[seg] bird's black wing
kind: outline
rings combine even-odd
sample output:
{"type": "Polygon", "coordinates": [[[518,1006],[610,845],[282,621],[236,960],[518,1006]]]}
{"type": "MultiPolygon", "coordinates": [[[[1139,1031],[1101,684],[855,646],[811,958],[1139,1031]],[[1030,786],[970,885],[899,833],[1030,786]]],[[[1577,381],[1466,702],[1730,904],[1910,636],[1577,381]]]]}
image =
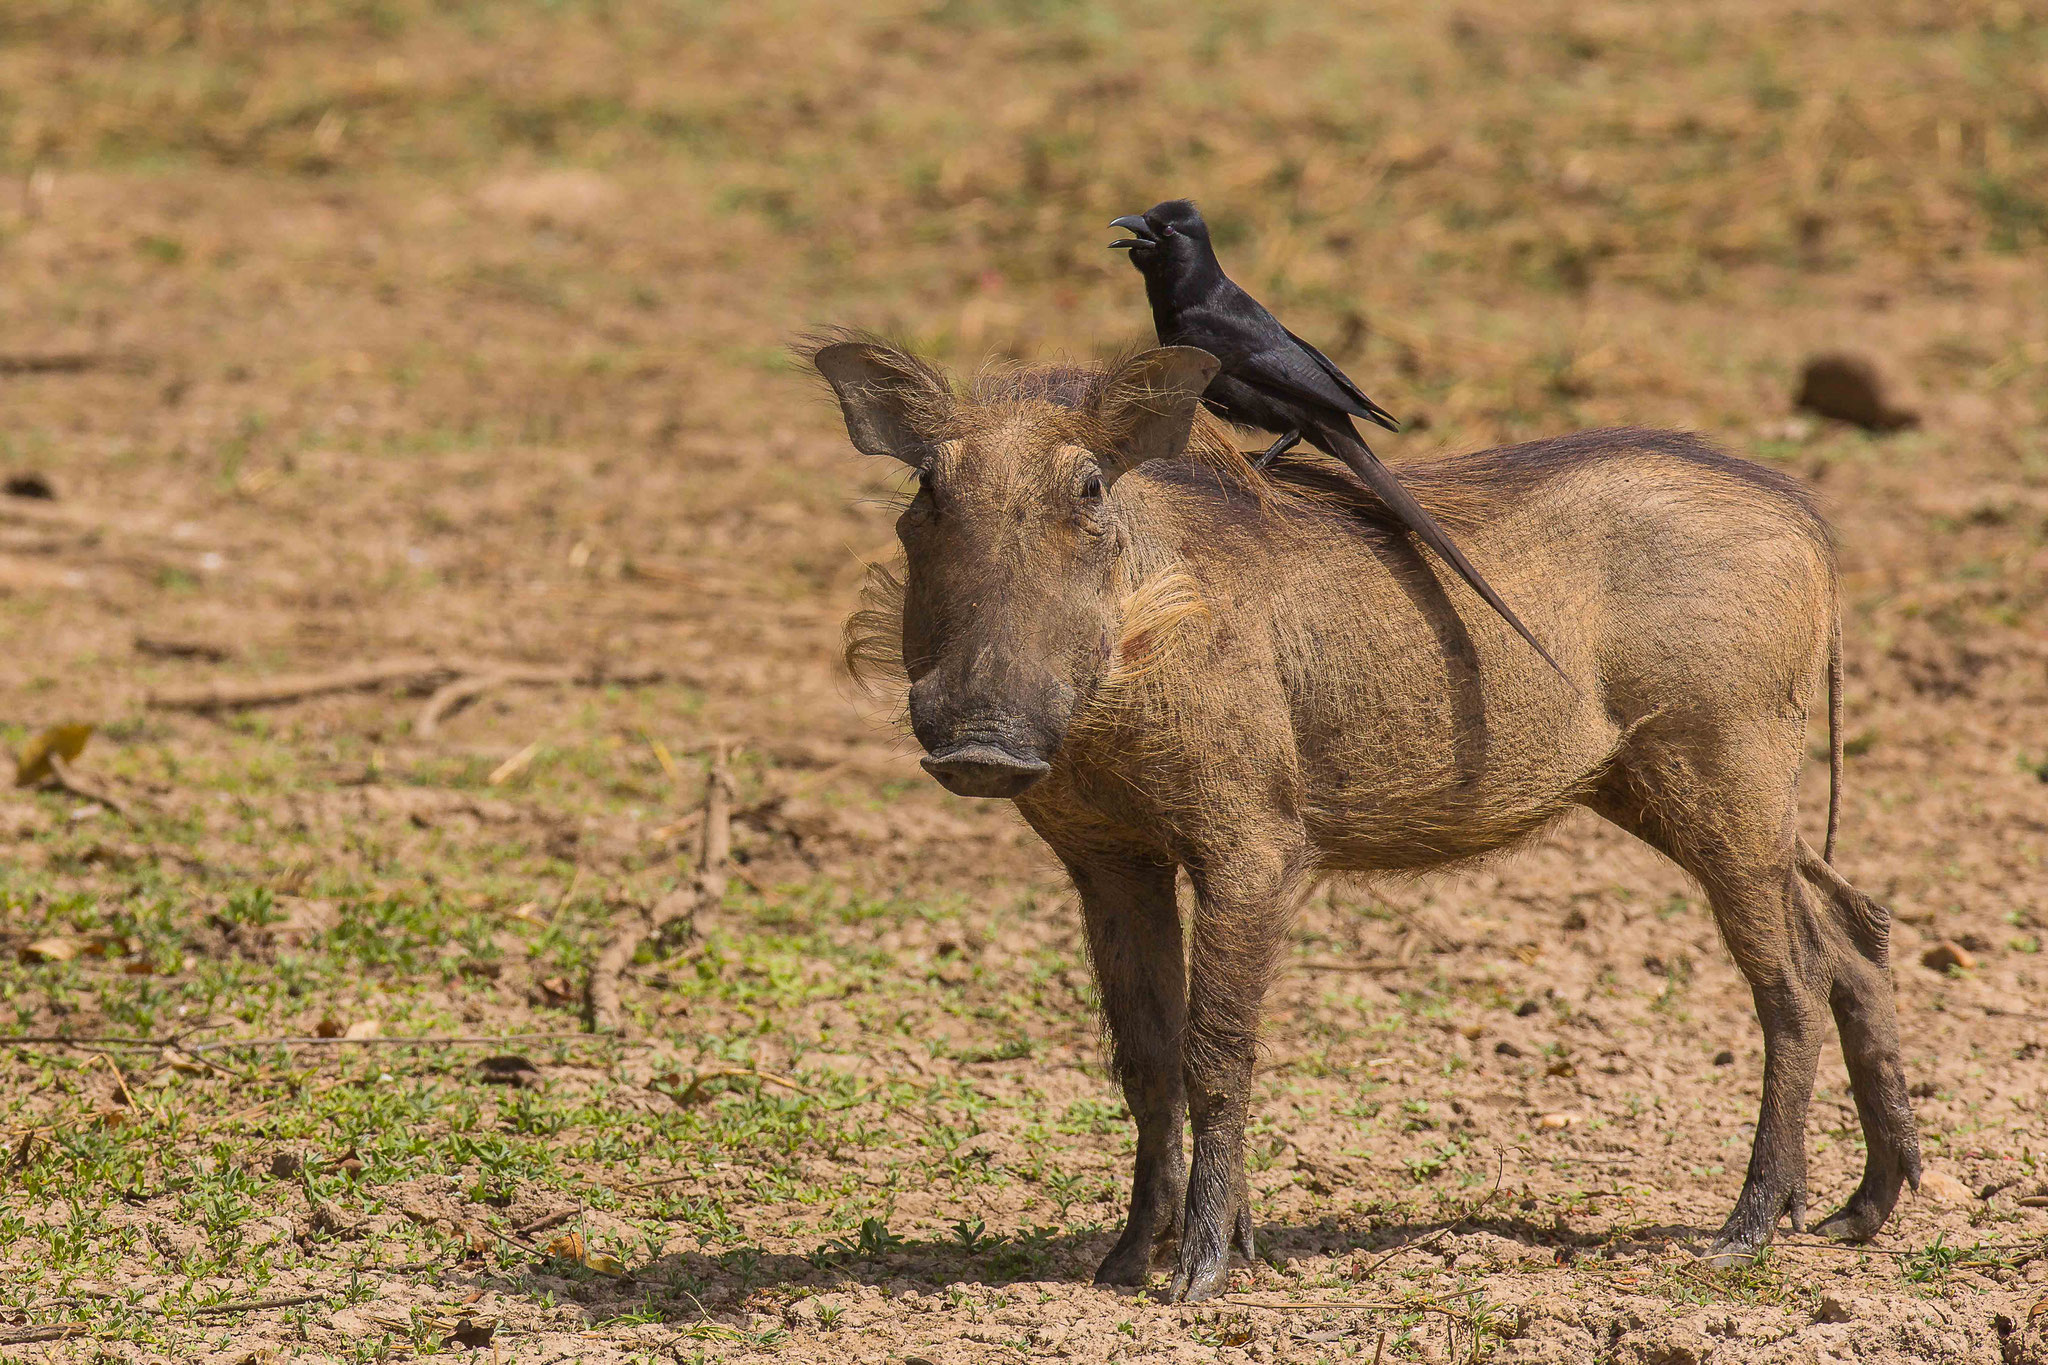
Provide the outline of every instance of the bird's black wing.
{"type": "Polygon", "coordinates": [[[1220,356],[1229,375],[1280,400],[1381,422],[1383,412],[1322,358],[1300,344],[1275,322],[1276,335],[1269,340],[1263,337],[1236,356],[1220,356]]]}
{"type": "Polygon", "coordinates": [[[1354,415],[1363,416],[1390,431],[1399,431],[1399,425],[1395,418],[1361,390],[1341,369],[1316,347],[1283,326],[1286,336],[1309,356],[1358,406],[1352,410],[1354,415]]]}

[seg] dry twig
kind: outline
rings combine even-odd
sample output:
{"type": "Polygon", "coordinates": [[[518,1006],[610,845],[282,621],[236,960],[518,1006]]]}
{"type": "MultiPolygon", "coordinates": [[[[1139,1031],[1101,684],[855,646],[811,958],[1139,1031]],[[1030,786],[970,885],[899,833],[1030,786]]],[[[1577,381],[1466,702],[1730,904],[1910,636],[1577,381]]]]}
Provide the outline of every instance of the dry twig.
{"type": "Polygon", "coordinates": [[[632,920],[616,932],[594,965],[586,988],[592,1031],[616,1032],[623,1023],[620,982],[643,940],[661,935],[677,924],[692,924],[699,914],[712,911],[722,904],[728,884],[731,843],[731,820],[734,789],[726,741],[715,742],[707,770],[697,867],[690,887],[665,897],[650,921],[632,920]]]}
{"type": "Polygon", "coordinates": [[[326,1301],[326,1296],[321,1294],[299,1294],[238,1301],[205,1306],[190,1310],[188,1316],[210,1316],[258,1311],[326,1301]]]}
{"type": "MultiPolygon", "coordinates": [[[[327,1302],[326,1294],[297,1294],[233,1301],[198,1307],[180,1313],[138,1304],[122,1304],[127,1311],[157,1318],[195,1318],[227,1315],[327,1302]]],[[[64,1324],[31,1328],[24,1331],[0,1335],[0,1346],[65,1339],[88,1334],[90,1329],[81,1324],[64,1324]]],[[[112,1298],[94,1294],[93,1298],[112,1298]]]]}
{"type": "Polygon", "coordinates": [[[816,1092],[789,1078],[755,1068],[721,1068],[696,1074],[676,1095],[677,1103],[687,1105],[696,1103],[701,1097],[701,1088],[711,1081],[719,1079],[755,1079],[794,1091],[807,1097],[816,1098],[816,1092]]]}
{"type": "Polygon", "coordinates": [[[0,1047],[65,1047],[88,1051],[104,1048],[175,1049],[196,1056],[207,1051],[269,1047],[427,1047],[469,1045],[493,1046],[548,1041],[593,1041],[588,1033],[539,1033],[504,1035],[423,1035],[358,1038],[303,1036],[283,1036],[224,1039],[201,1043],[186,1043],[183,1038],[155,1039],[100,1036],[32,1035],[0,1036],[0,1047]]]}
{"type": "Polygon", "coordinates": [[[281,704],[334,693],[369,689],[394,683],[440,684],[420,716],[428,734],[450,710],[496,686],[559,683],[598,686],[613,683],[637,685],[659,682],[667,676],[665,670],[648,667],[610,667],[602,663],[578,667],[549,667],[420,656],[373,662],[320,673],[284,675],[255,681],[213,683],[197,689],[152,693],[147,700],[155,709],[209,712],[281,704]]]}
{"type": "Polygon", "coordinates": [[[1462,1325],[1471,1326],[1474,1322],[1469,1314],[1433,1301],[1364,1301],[1318,1300],[1295,1301],[1255,1298],[1239,1295],[1228,1295],[1220,1301],[1235,1307],[1248,1307],[1281,1310],[1334,1310],[1380,1312],[1419,1312],[1436,1314],[1462,1325]]]}
{"type": "Polygon", "coordinates": [[[80,798],[103,806],[131,823],[137,823],[137,818],[132,808],[124,801],[75,773],[59,753],[51,752],[44,757],[51,771],[45,783],[80,798]]]}
{"type": "Polygon", "coordinates": [[[67,1325],[38,1327],[0,1335],[0,1345],[13,1345],[60,1340],[83,1335],[88,1331],[83,1325],[69,1324],[67,1325]]]}
{"type": "Polygon", "coordinates": [[[423,706],[414,726],[415,737],[429,738],[445,718],[489,691],[508,686],[560,684],[602,685],[606,683],[642,684],[661,681],[665,675],[658,668],[607,672],[601,669],[550,668],[506,665],[482,667],[481,671],[466,672],[439,687],[423,706]]]}
{"type": "Polygon", "coordinates": [[[1400,1244],[1374,1260],[1356,1277],[1361,1280],[1368,1279],[1382,1266],[1403,1253],[1424,1250],[1457,1231],[1491,1204],[1499,1195],[1504,1174],[1505,1153],[1497,1153],[1496,1178],[1488,1192],[1461,1212],[1456,1219],[1425,1238],[1400,1244]]]}
{"type": "Polygon", "coordinates": [[[579,1208],[559,1212],[537,1219],[513,1229],[514,1235],[527,1236],[556,1227],[577,1217],[583,1211],[579,1208]]]}

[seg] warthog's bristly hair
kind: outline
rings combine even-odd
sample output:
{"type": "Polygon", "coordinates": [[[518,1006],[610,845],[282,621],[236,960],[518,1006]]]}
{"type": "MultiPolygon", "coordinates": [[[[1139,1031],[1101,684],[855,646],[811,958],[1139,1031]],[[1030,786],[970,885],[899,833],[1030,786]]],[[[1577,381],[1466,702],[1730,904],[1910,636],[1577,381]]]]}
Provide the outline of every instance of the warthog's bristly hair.
{"type": "Polygon", "coordinates": [[[849,676],[871,695],[878,696],[902,686],[906,674],[902,653],[903,579],[894,566],[869,563],[859,597],[859,606],[846,620],[843,631],[843,659],[849,676]]]}

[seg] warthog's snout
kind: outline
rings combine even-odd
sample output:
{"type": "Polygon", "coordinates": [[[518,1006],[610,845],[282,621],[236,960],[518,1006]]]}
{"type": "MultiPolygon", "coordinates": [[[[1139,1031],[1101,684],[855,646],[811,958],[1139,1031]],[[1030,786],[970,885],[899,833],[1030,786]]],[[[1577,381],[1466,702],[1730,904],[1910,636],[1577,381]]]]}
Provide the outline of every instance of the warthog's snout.
{"type": "Polygon", "coordinates": [[[923,759],[922,766],[950,792],[966,797],[1014,798],[1034,785],[1050,771],[1050,765],[1043,761],[1021,757],[987,743],[971,742],[923,759]]]}
{"type": "Polygon", "coordinates": [[[927,754],[921,765],[950,792],[969,798],[1017,798],[1050,772],[1050,760],[1060,748],[1074,711],[1074,689],[1053,675],[1037,655],[1001,644],[963,644],[945,652],[940,664],[912,685],[908,703],[913,732],[927,754]]]}

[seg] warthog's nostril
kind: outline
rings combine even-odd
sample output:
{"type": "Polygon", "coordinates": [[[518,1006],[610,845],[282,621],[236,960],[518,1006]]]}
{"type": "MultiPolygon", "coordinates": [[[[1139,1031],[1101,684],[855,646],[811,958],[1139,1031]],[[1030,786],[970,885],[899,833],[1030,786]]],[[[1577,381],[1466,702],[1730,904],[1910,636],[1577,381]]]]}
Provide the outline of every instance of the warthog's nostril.
{"type": "Polygon", "coordinates": [[[1023,758],[985,743],[971,743],[922,759],[922,766],[949,791],[962,796],[996,798],[1015,797],[1030,788],[1050,771],[1049,763],[1023,758]]]}

